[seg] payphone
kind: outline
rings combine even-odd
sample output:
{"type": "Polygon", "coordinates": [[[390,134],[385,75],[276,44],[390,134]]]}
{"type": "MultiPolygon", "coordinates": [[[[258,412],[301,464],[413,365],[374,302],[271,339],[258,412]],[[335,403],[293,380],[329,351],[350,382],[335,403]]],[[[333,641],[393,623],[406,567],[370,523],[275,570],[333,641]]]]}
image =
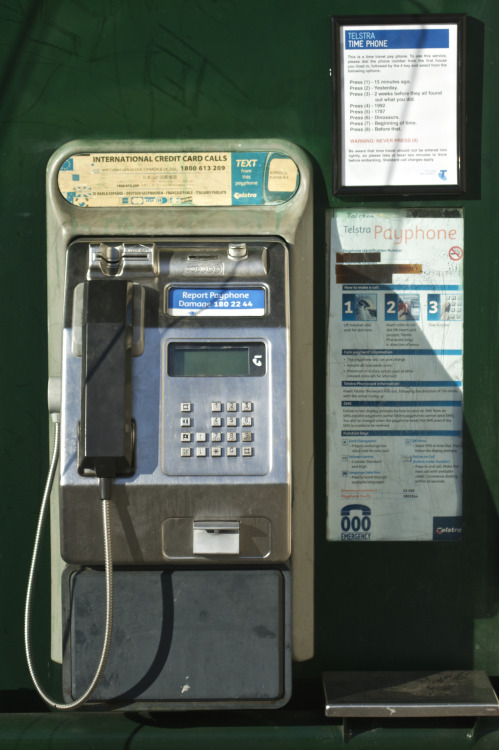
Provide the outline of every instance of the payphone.
{"type": "Polygon", "coordinates": [[[60,447],[59,477],[52,492],[54,658],[62,660],[65,704],[81,706],[79,695],[108,708],[160,710],[281,706],[290,698],[291,656],[304,660],[312,655],[313,488],[310,467],[313,456],[312,413],[312,259],[310,166],[302,151],[288,142],[143,142],[72,142],[55,153],[48,168],[49,399],[60,447]]]}

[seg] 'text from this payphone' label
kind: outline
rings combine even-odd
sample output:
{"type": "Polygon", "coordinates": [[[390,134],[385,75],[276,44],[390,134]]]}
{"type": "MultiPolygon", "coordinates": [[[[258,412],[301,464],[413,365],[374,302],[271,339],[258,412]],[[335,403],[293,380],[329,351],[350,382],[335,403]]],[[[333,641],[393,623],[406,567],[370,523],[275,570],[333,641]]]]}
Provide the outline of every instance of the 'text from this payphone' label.
{"type": "Polygon", "coordinates": [[[167,301],[167,313],[172,316],[228,316],[258,317],[265,315],[265,290],[261,288],[185,288],[173,287],[168,290],[167,301]]]}
{"type": "Polygon", "coordinates": [[[62,196],[71,204],[80,208],[105,207],[152,207],[270,205],[281,204],[291,199],[299,187],[299,170],[294,160],[284,153],[263,151],[259,152],[178,152],[164,153],[150,152],[96,153],[76,154],[66,159],[59,169],[58,184],[62,196]]]}

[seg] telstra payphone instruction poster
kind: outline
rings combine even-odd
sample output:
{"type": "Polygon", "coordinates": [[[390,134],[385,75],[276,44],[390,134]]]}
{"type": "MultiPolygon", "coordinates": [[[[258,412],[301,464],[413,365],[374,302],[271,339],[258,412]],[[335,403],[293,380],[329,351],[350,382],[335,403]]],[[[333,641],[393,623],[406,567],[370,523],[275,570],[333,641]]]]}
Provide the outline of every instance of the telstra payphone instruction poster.
{"type": "Polygon", "coordinates": [[[338,209],[328,215],[331,260],[328,341],[328,540],[377,541],[458,540],[461,536],[462,416],[463,288],[463,217],[460,209],[429,211],[395,209],[386,211],[338,209]]]}

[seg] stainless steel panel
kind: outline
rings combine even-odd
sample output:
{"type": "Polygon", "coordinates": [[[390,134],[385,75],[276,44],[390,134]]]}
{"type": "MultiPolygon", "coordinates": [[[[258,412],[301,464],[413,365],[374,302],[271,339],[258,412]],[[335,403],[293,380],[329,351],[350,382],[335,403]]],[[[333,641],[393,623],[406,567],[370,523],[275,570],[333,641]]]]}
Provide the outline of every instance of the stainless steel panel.
{"type": "Polygon", "coordinates": [[[377,717],[381,718],[467,716],[499,716],[499,702],[487,675],[481,671],[390,672],[326,672],[323,676],[326,706],[326,716],[344,718],[377,717]]]}
{"type": "MultiPolygon", "coordinates": [[[[245,258],[227,258],[230,240],[180,241],[156,240],[153,244],[157,263],[146,272],[139,263],[133,277],[129,266],[123,276],[133,278],[137,301],[134,323],[141,346],[135,348],[132,364],[132,409],[136,438],[134,475],[115,479],[112,524],[115,564],[157,565],[176,558],[192,564],[204,559],[193,552],[192,529],[171,543],[168,521],[187,517],[193,521],[246,521],[238,553],[224,556],[225,561],[285,562],[290,556],[290,445],[288,261],[286,245],[281,240],[247,238],[245,258]],[[242,287],[237,277],[244,276],[244,286],[266,289],[267,309],[263,317],[236,317],[170,316],[165,310],[165,292],[172,284],[185,283],[187,273],[196,275],[189,286],[242,287]],[[199,377],[172,377],[168,365],[168,346],[173,343],[191,346],[211,344],[238,346],[247,343],[263,347],[265,367],[253,369],[249,376],[199,377]],[[222,277],[210,278],[212,256],[223,257],[222,277]],[[220,403],[221,428],[211,426],[211,404],[220,403]],[[258,528],[258,543],[248,531],[250,520],[267,519],[258,528]],[[243,417],[251,415],[251,426],[243,426],[243,417]]],[[[79,326],[79,290],[88,272],[89,247],[94,256],[103,241],[75,242],[68,251],[65,327],[63,339],[61,481],[61,544],[63,559],[74,564],[103,564],[97,480],[77,473],[77,441],[80,406],[81,360],[74,328],[79,326]]],[[[142,243],[107,241],[110,246],[134,248],[142,243]]],[[[94,261],[91,276],[95,278],[99,268],[94,261]]]]}

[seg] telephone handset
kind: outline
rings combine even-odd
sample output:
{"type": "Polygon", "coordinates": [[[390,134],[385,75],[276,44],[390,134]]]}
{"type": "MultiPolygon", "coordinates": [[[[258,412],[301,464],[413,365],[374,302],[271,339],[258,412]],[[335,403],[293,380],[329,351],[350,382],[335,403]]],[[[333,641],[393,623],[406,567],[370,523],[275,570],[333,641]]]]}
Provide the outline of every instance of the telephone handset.
{"type": "Polygon", "coordinates": [[[78,425],[78,471],[83,474],[90,474],[99,478],[100,498],[102,502],[103,556],[105,571],[105,624],[98,665],[86,682],[78,697],[64,703],[58,703],[46,693],[38,679],[31,655],[31,608],[33,585],[44,520],[59,455],[59,421],[56,422],[54,454],[41,509],[29,579],[25,615],[25,648],[29,670],[34,683],[42,698],[53,708],[68,711],[80,708],[93,696],[101,681],[107,665],[111,645],[113,622],[113,569],[109,504],[113,479],[119,475],[126,475],[133,472],[134,433],[131,412],[132,397],[131,386],[132,319],[133,285],[126,280],[86,280],[83,288],[81,374],[81,418],[78,425]]]}
{"type": "Polygon", "coordinates": [[[132,388],[131,379],[133,283],[120,279],[108,280],[97,279],[85,281],[83,296],[81,416],[79,426],[78,455],[78,468],[81,474],[91,473],[100,478],[112,478],[133,473],[134,431],[131,413],[132,399],[132,388]]]}

